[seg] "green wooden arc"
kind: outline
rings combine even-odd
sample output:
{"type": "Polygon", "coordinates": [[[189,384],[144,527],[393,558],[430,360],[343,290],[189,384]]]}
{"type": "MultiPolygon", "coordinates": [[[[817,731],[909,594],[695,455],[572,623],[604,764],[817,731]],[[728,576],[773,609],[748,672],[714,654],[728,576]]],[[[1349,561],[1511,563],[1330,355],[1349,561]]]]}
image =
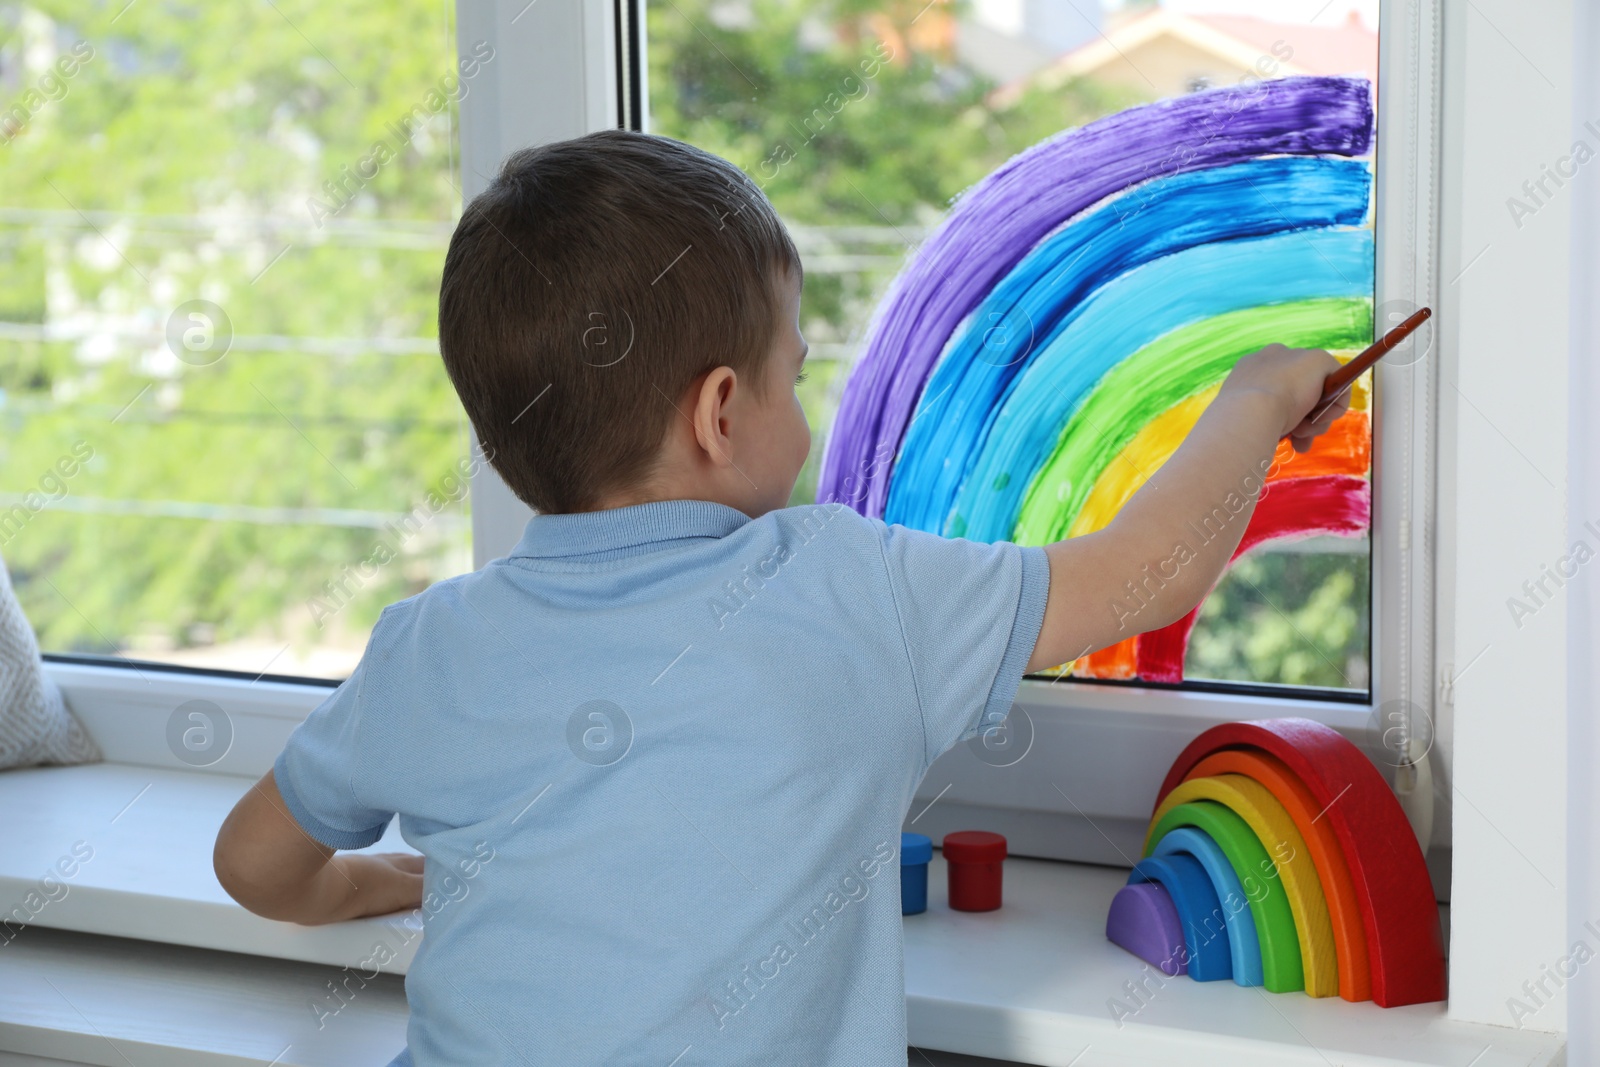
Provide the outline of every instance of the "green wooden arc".
{"type": "Polygon", "coordinates": [[[1176,805],[1153,826],[1148,834],[1145,855],[1150,855],[1156,843],[1169,831],[1180,826],[1194,826],[1212,837],[1228,859],[1249,900],[1259,945],[1265,989],[1276,993],[1304,990],[1303,963],[1289,900],[1277,876],[1264,873],[1276,871],[1271,859],[1246,821],[1220,803],[1202,800],[1176,805]]]}

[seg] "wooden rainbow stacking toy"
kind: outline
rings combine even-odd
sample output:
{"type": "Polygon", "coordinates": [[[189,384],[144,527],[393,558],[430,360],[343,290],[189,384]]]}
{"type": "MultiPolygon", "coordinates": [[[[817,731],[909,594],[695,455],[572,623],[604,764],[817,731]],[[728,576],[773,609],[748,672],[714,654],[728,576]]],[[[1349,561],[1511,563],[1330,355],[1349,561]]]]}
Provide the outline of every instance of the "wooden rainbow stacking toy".
{"type": "Polygon", "coordinates": [[[1445,999],[1446,971],[1438,907],[1415,834],[1385,779],[1361,750],[1330,728],[1303,718],[1221,724],[1196,737],[1175,761],[1161,786],[1140,861],[1109,907],[1107,937],[1170,975],[1188,974],[1200,982],[1231,977],[1239,985],[1262,985],[1271,992],[1304,991],[1312,997],[1334,996],[1390,1007],[1445,999]]]}

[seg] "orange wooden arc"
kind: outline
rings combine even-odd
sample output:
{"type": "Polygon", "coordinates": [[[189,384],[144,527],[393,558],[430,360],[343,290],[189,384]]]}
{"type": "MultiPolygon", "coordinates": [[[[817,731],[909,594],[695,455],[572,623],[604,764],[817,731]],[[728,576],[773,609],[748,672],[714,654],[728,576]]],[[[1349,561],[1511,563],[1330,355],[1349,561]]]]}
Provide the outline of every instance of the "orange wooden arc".
{"type": "Polygon", "coordinates": [[[1222,723],[1199,734],[1174,761],[1156,797],[1156,806],[1204,757],[1225,749],[1247,748],[1267,751],[1281,760],[1305,786],[1332,825],[1354,884],[1363,919],[1371,974],[1373,1001],[1383,1008],[1436,1001],[1446,998],[1447,978],[1444,945],[1438,907],[1425,861],[1415,835],[1390,786],[1365,753],[1328,726],[1301,717],[1222,723]]]}
{"type": "Polygon", "coordinates": [[[1321,818],[1321,809],[1302,782],[1277,758],[1263,751],[1241,749],[1216,752],[1199,761],[1185,776],[1186,780],[1231,773],[1244,775],[1258,782],[1272,793],[1289,814],[1305,842],[1322,885],[1332,923],[1341,998],[1357,1003],[1371,998],[1370,969],[1362,916],[1351,876],[1330,821],[1321,818]]]}

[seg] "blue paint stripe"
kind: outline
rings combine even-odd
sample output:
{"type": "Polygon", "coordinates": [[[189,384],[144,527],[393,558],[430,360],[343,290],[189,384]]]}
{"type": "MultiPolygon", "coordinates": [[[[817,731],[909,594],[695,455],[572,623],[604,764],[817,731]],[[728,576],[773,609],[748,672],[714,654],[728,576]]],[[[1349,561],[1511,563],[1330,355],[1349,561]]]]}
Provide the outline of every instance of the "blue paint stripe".
{"type": "Polygon", "coordinates": [[[1053,450],[1070,416],[1108,369],[1167,332],[1202,319],[1250,307],[1321,297],[1356,297],[1371,294],[1374,265],[1373,233],[1364,228],[1313,230],[1202,245],[1158,259],[1117,278],[1096,291],[1011,383],[996,406],[977,456],[957,494],[955,506],[940,532],[989,542],[1010,538],[1025,492],[1053,450]]]}
{"type": "MultiPolygon", "coordinates": [[[[940,533],[980,449],[1017,377],[1085,310],[1087,299],[1118,277],[1162,257],[1218,241],[1364,222],[1370,202],[1371,172],[1367,162],[1328,158],[1272,157],[1170,177],[1146,183],[1077,218],[1035,247],[995,288],[956,335],[925,388],[893,473],[885,519],[940,533]]],[[[1370,290],[1370,266],[1363,279],[1370,290]]]]}

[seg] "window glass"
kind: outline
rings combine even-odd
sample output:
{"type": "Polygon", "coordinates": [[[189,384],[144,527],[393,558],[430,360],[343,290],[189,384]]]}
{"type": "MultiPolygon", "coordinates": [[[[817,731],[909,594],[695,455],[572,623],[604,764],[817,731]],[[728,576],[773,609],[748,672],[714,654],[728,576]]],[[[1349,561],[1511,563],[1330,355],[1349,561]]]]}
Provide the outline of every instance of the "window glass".
{"type": "MultiPolygon", "coordinates": [[[[866,513],[946,535],[1040,543],[1098,528],[1172,451],[1240,352],[1276,340],[1350,355],[1371,339],[1373,308],[1372,122],[1377,60],[1377,0],[1171,0],[1165,3],[835,0],[651,0],[648,7],[650,128],[729,157],[761,186],[789,225],[807,265],[802,317],[813,366],[801,394],[818,440],[791,502],[842,498],[866,513]]],[[[1364,380],[1347,419],[1307,457],[1278,457],[1239,559],[1190,622],[1079,659],[1073,676],[1109,683],[1303,687],[1334,699],[1365,698],[1370,680],[1371,393],[1364,380]]]]}
{"type": "Polygon", "coordinates": [[[337,678],[348,675],[382,606],[470,567],[468,428],[436,353],[438,276],[458,205],[456,107],[495,56],[488,44],[458,58],[450,0],[330,5],[297,0],[238,5],[34,2],[0,7],[0,527],[0,549],[46,652],[99,654],[244,671],[337,678]]]}

